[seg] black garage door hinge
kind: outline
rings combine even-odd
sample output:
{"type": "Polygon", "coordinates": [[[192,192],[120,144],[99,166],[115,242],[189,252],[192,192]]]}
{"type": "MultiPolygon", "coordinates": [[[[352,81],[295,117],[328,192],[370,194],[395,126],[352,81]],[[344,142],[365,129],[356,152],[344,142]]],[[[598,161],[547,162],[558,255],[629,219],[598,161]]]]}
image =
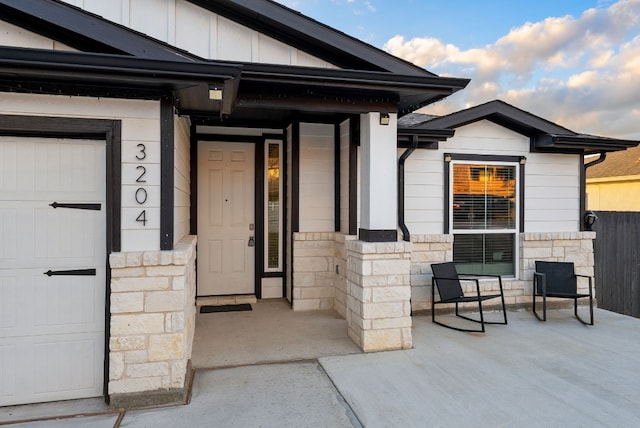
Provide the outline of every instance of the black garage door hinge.
{"type": "Polygon", "coordinates": [[[96,276],[96,271],[95,267],[90,269],[63,270],[55,271],[50,270],[43,273],[49,277],[54,276],[96,276]]]}
{"type": "Polygon", "coordinates": [[[62,203],[54,202],[48,205],[54,208],[58,208],[79,209],[88,210],[92,210],[101,211],[101,203],[62,203]]]}

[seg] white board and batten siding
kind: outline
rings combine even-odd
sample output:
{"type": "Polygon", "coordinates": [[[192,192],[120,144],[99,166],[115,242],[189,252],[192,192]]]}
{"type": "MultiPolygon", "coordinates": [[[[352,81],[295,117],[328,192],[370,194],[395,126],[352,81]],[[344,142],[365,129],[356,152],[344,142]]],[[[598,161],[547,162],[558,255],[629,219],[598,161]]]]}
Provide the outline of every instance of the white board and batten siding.
{"type": "Polygon", "coordinates": [[[123,25],[204,58],[218,60],[264,63],[331,68],[335,67],[325,61],[282,43],[257,31],[250,29],[184,0],[63,0],[69,3],[117,23],[123,25]]]}
{"type": "Polygon", "coordinates": [[[122,224],[121,247],[122,252],[131,251],[159,250],[160,242],[159,220],[160,211],[160,101],[151,101],[59,96],[28,94],[4,93],[0,99],[0,114],[70,117],[77,118],[112,119],[121,120],[122,180],[122,224]],[[136,219],[144,208],[146,212],[146,226],[136,219]],[[143,170],[139,166],[145,167],[144,183],[137,182],[143,170]],[[144,187],[144,192],[137,190],[144,187]],[[146,200],[142,197],[146,192],[146,200]],[[144,200],[143,204],[138,203],[144,200]]]}
{"type": "Polygon", "coordinates": [[[76,50],[62,43],[42,36],[4,21],[0,20],[0,46],[6,46],[35,49],[57,50],[70,51],[76,51],[76,50]]]}
{"type": "Polygon", "coordinates": [[[334,212],[335,201],[334,199],[335,189],[334,169],[335,171],[334,156],[335,149],[334,140],[334,124],[318,124],[300,123],[300,132],[299,197],[299,232],[331,232],[335,231],[334,212]]]}
{"type": "MultiPolygon", "coordinates": [[[[579,176],[580,156],[556,154],[530,153],[530,145],[529,138],[488,121],[484,120],[457,128],[454,136],[445,142],[441,142],[439,150],[417,150],[407,160],[405,166],[405,220],[409,229],[412,234],[443,234],[444,182],[443,154],[448,153],[508,156],[526,156],[525,179],[525,232],[566,232],[579,230],[578,222],[580,193],[579,176]]],[[[404,151],[399,149],[398,156],[404,151]]]]}

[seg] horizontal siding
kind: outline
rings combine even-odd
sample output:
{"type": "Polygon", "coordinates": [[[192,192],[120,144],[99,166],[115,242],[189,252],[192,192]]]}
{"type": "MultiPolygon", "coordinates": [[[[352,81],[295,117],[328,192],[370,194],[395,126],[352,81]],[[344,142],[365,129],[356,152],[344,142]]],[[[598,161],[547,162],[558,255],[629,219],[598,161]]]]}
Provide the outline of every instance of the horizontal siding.
{"type": "MultiPolygon", "coordinates": [[[[405,222],[411,234],[438,234],[443,232],[443,156],[441,152],[430,150],[417,150],[405,161],[405,222]]],[[[399,156],[403,153],[405,149],[397,151],[399,156]]]]}
{"type": "Polygon", "coordinates": [[[335,230],[334,214],[334,126],[325,124],[309,124],[301,123],[300,128],[299,200],[300,208],[300,217],[299,222],[300,232],[331,232],[335,230]]]}
{"type": "Polygon", "coordinates": [[[62,0],[100,16],[207,59],[306,66],[329,68],[335,68],[332,64],[287,45],[263,34],[243,26],[184,0],[111,0],[107,1],[87,0],[62,0]]]}
{"type": "Polygon", "coordinates": [[[562,232],[579,231],[580,201],[580,165],[581,157],[576,155],[530,153],[527,157],[526,172],[525,205],[525,232],[562,232]]]}
{"type": "MultiPolygon", "coordinates": [[[[492,155],[505,156],[525,156],[527,160],[525,170],[525,232],[554,232],[578,230],[580,191],[579,174],[580,156],[570,155],[529,153],[529,138],[487,121],[480,121],[456,129],[455,136],[445,142],[441,142],[439,150],[416,150],[405,162],[405,220],[409,229],[412,234],[436,234],[444,232],[444,170],[443,157],[444,153],[492,155]]],[[[399,149],[398,156],[405,151],[399,149]]]]}

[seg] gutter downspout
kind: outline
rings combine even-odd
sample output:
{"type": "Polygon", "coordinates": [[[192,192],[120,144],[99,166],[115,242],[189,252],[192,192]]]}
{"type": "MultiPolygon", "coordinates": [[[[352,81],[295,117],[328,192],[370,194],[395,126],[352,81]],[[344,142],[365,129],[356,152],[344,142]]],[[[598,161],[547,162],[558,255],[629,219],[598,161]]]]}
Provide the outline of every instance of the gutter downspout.
{"type": "Polygon", "coordinates": [[[405,173],[404,168],[406,159],[417,149],[418,143],[418,136],[414,135],[412,138],[411,146],[400,156],[398,164],[398,216],[399,226],[403,234],[403,240],[410,243],[410,233],[405,223],[404,208],[404,204],[405,194],[404,189],[405,173]]]}
{"type": "Polygon", "coordinates": [[[586,176],[586,170],[587,168],[603,162],[605,161],[606,157],[606,152],[600,152],[600,156],[599,158],[584,165],[585,173],[586,176]]]}
{"type": "Polygon", "coordinates": [[[581,184],[582,188],[582,197],[583,201],[580,214],[581,222],[581,226],[580,230],[592,230],[590,225],[586,226],[587,203],[586,180],[586,170],[590,167],[596,165],[605,161],[606,157],[606,152],[602,151],[600,154],[599,158],[592,161],[586,164],[583,163],[583,179],[581,184]]]}

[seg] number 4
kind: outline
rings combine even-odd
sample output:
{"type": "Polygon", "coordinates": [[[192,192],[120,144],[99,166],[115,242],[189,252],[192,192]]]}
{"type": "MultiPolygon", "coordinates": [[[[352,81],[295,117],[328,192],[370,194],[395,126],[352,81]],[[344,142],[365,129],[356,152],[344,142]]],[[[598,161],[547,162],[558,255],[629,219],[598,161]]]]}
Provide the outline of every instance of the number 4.
{"type": "Polygon", "coordinates": [[[146,210],[142,210],[138,216],[137,215],[136,221],[140,222],[144,225],[142,226],[146,226],[147,219],[146,218],[146,210]]]}

